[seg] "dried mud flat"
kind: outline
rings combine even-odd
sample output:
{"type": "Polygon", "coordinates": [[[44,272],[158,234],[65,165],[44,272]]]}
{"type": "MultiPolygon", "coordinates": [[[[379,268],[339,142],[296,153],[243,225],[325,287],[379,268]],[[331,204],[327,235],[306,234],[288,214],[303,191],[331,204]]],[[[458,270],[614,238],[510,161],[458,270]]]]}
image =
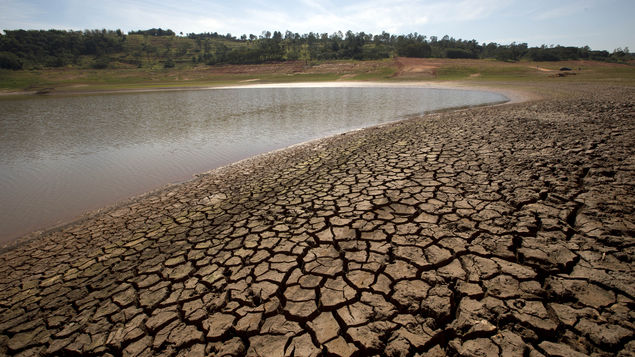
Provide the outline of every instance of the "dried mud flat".
{"type": "Polygon", "coordinates": [[[159,191],[18,246],[0,255],[0,353],[9,355],[218,356],[414,355],[429,356],[530,356],[635,355],[633,265],[635,221],[635,89],[581,85],[565,89],[567,98],[439,113],[317,141],[253,159],[205,174],[190,182],[159,191]]]}

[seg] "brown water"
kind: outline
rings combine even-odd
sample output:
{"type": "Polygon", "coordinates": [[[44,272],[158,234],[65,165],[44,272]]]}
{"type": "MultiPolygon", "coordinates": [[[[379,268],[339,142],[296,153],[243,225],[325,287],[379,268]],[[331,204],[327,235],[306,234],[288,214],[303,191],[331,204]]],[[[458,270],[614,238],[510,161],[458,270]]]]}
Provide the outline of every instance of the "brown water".
{"type": "Polygon", "coordinates": [[[240,88],[62,97],[0,98],[0,242],[6,242],[26,233],[70,220],[86,211],[96,209],[173,182],[184,181],[199,173],[258,154],[312,139],[396,120],[406,116],[444,108],[506,101],[504,96],[488,92],[404,87],[371,88],[367,87],[313,88],[240,88]]]}

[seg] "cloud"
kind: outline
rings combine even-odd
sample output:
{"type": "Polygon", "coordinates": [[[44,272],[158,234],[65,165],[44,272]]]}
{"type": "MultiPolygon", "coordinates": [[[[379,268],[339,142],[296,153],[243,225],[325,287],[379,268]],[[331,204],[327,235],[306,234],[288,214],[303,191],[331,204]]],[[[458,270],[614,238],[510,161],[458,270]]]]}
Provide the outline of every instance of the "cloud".
{"type": "Polygon", "coordinates": [[[300,2],[310,9],[321,12],[327,12],[326,8],[324,7],[322,3],[314,0],[301,0],[300,2]]]}
{"type": "Polygon", "coordinates": [[[319,2],[314,0],[301,0],[297,5],[290,8],[285,4],[271,4],[243,9],[239,14],[225,14],[225,24],[233,24],[233,28],[237,28],[236,23],[246,25],[237,31],[288,30],[298,32],[328,32],[352,30],[378,33],[382,31],[397,32],[424,31],[423,26],[428,25],[466,22],[484,19],[509,4],[509,0],[463,0],[459,2],[392,0],[389,5],[383,0],[351,1],[344,3],[319,2]]]}
{"type": "Polygon", "coordinates": [[[205,18],[200,18],[195,20],[196,24],[202,27],[203,28],[207,28],[216,29],[225,28],[226,26],[223,22],[218,20],[218,19],[207,17],[203,17],[205,18]]]}
{"type": "Polygon", "coordinates": [[[64,23],[64,28],[121,28],[126,30],[150,27],[168,27],[178,32],[230,32],[235,35],[246,33],[259,33],[263,30],[290,30],[296,32],[329,32],[352,30],[378,33],[382,31],[395,32],[424,31],[424,26],[446,23],[458,23],[482,19],[506,5],[510,0],[462,0],[458,2],[418,0],[394,0],[388,3],[384,0],[357,0],[341,2],[310,0],[272,2],[257,0],[247,0],[230,3],[218,1],[182,0],[178,2],[139,0],[100,2],[81,0],[63,0],[55,4],[37,5],[35,0],[18,1],[14,0],[0,0],[3,9],[9,9],[0,18],[2,23],[14,28],[24,28],[26,24],[38,24],[33,18],[39,18],[43,23],[40,28],[50,27],[53,23],[64,23]],[[39,7],[47,7],[44,11],[39,7]]]}
{"type": "Polygon", "coordinates": [[[337,5],[337,11],[322,11],[331,15],[325,18],[323,14],[317,15],[309,13],[301,14],[305,21],[311,24],[313,16],[323,21],[318,23],[319,27],[341,30],[354,29],[366,31],[380,31],[384,30],[392,32],[410,31],[418,26],[427,25],[467,22],[486,18],[495,12],[509,5],[509,0],[465,0],[458,2],[436,1],[421,1],[393,0],[388,7],[385,1],[370,0],[368,1],[350,3],[346,5],[337,5]]]}
{"type": "Polygon", "coordinates": [[[542,11],[539,11],[539,13],[533,16],[534,19],[539,20],[551,20],[564,17],[568,17],[578,13],[589,9],[595,7],[596,2],[591,0],[584,1],[577,1],[570,3],[565,4],[542,11]]]}
{"type": "Polygon", "coordinates": [[[398,0],[391,3],[391,7],[386,7],[384,1],[370,1],[367,9],[374,12],[376,17],[388,17],[394,22],[406,23],[411,22],[418,18],[425,17],[429,23],[466,22],[485,18],[497,11],[505,7],[509,4],[509,0],[465,0],[457,2],[437,1],[424,1],[414,2],[403,0],[398,0]]]}
{"type": "Polygon", "coordinates": [[[34,4],[27,2],[12,0],[0,0],[0,23],[3,29],[18,29],[27,26],[31,27],[36,26],[40,26],[34,28],[48,28],[49,24],[41,23],[36,19],[43,15],[43,10],[34,4]]]}

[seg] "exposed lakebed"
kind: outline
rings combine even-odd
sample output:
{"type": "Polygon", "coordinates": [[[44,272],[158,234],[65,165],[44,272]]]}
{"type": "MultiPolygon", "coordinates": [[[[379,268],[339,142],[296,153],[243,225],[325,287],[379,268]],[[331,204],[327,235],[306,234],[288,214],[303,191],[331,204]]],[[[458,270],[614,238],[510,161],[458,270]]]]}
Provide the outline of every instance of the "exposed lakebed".
{"type": "Polygon", "coordinates": [[[0,242],[5,242],[32,231],[69,220],[88,210],[92,210],[156,188],[168,183],[188,180],[193,174],[213,169],[258,154],[313,139],[392,121],[438,109],[494,103],[508,100],[500,94],[481,91],[392,86],[379,87],[355,86],[333,87],[291,87],[225,88],[202,90],[114,94],[60,97],[3,98],[0,102],[0,233],[0,242]]]}

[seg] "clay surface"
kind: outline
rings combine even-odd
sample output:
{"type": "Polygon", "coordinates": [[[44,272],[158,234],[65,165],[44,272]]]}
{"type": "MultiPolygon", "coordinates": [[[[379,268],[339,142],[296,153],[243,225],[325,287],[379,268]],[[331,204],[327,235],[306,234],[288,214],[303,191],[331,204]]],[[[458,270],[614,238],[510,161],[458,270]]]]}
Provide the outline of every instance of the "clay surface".
{"type": "Polygon", "coordinates": [[[631,88],[573,85],[555,99],[432,114],[301,145],[204,174],[195,180],[147,195],[4,251],[0,256],[0,354],[29,356],[42,355],[180,356],[316,356],[320,355],[455,356],[602,356],[635,354],[633,331],[635,199],[635,90],[631,88]]]}

